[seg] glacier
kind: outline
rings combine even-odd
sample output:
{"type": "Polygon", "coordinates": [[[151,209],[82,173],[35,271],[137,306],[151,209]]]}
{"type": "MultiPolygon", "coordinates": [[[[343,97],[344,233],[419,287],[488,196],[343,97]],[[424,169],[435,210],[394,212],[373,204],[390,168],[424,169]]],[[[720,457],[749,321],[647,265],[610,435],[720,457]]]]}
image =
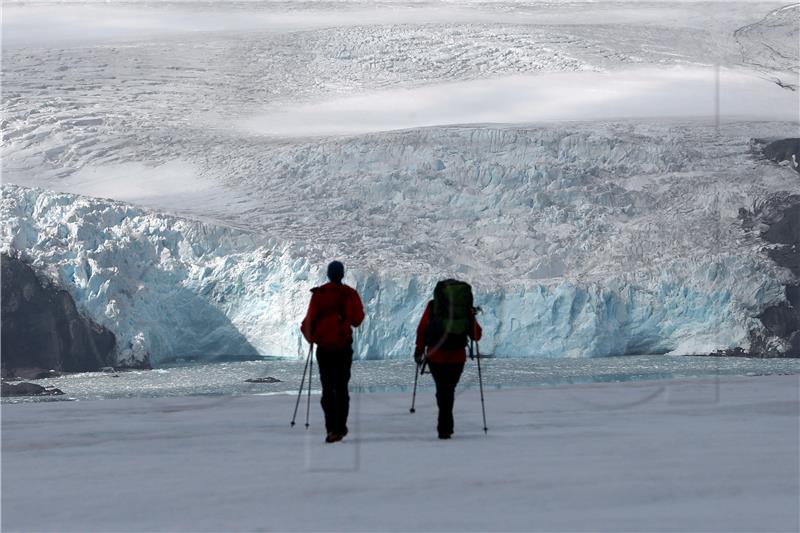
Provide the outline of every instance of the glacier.
{"type": "Polygon", "coordinates": [[[349,282],[361,292],[370,316],[355,338],[359,358],[408,357],[417,321],[437,279],[457,276],[475,285],[486,337],[481,350],[496,356],[584,357],[639,353],[704,353],[748,345],[754,335],[769,337],[757,316],[786,300],[784,286],[796,282],[791,272],[771,260],[757,206],[798,192],[800,185],[791,164],[768,161],[760,151],[761,141],[798,137],[798,104],[788,89],[797,85],[796,24],[800,5],[671,3],[649,6],[597,3],[395,3],[366,15],[360,2],[317,3],[227,2],[224,7],[195,2],[147,4],[160,8],[138,10],[124,2],[72,3],[46,9],[11,1],[4,22],[2,122],[2,248],[19,252],[69,291],[83,312],[116,333],[119,364],[162,364],[179,359],[304,354],[298,327],[312,286],[323,281],[322,267],[334,257],[346,262],[349,282]],[[352,98],[387,107],[387,115],[408,129],[386,132],[382,123],[356,135],[320,135],[318,120],[298,136],[265,135],[276,111],[338,110],[334,122],[345,121],[352,98]],[[501,124],[460,124],[482,118],[465,112],[471,92],[483,94],[471,107],[492,107],[485,102],[503,99],[501,124]],[[570,91],[581,84],[600,95],[592,113],[569,108],[570,91]],[[462,102],[443,119],[428,112],[422,100],[444,101],[457,86],[462,102]],[[669,104],[649,88],[655,71],[680,83],[668,86],[669,104]],[[132,18],[112,37],[93,14],[132,18]],[[517,112],[532,103],[555,113],[546,122],[517,112]],[[76,27],[49,23],[74,13],[87,15],[76,27]],[[712,117],[717,84],[721,115],[712,117]],[[563,95],[568,104],[552,105],[552,95],[563,95]],[[613,91],[593,86],[606,79],[613,91]]]}
{"type": "MultiPolygon", "coordinates": [[[[154,366],[180,358],[271,355],[302,356],[305,350],[299,328],[311,287],[324,281],[323,269],[328,258],[339,257],[350,267],[346,280],[362,294],[368,317],[355,336],[356,356],[369,359],[410,356],[416,324],[438,278],[458,275],[474,284],[485,333],[481,351],[496,356],[581,357],[646,353],[692,354],[748,345],[751,332],[764,329],[756,317],[763,309],[785,299],[783,286],[793,277],[768,259],[756,228],[748,232],[738,221],[739,210],[770,195],[798,189],[795,171],[758,157],[752,142],[741,134],[750,124],[723,125],[721,136],[706,137],[708,127],[689,124],[656,127],[625,123],[607,125],[607,137],[595,124],[585,127],[436,128],[327,141],[338,145],[295,146],[273,154],[275,166],[302,153],[305,163],[283,191],[315,187],[332,202],[337,202],[336,193],[325,194],[323,183],[337,182],[335,153],[346,171],[352,149],[370,154],[357,165],[365,187],[351,187],[365,196],[347,211],[331,211],[330,228],[350,227],[336,212],[363,223],[352,228],[351,240],[337,245],[334,231],[299,240],[286,230],[270,232],[269,207],[240,211],[251,227],[238,227],[172,215],[119,202],[11,185],[2,186],[3,249],[19,250],[67,287],[84,311],[118,335],[121,364],[147,359],[154,366]],[[413,234],[403,216],[424,196],[431,206],[413,234]],[[481,162],[454,152],[456,146],[485,154],[481,162]],[[514,260],[492,261],[490,257],[508,253],[514,260]],[[639,142],[625,143],[622,127],[639,142]],[[470,195],[471,188],[481,186],[484,194],[470,195]]],[[[261,202],[285,203],[277,190],[252,186],[253,197],[261,202]]],[[[768,131],[792,130],[794,124],[763,124],[768,131]]],[[[313,216],[322,217],[329,204],[324,203],[313,216]]]]}

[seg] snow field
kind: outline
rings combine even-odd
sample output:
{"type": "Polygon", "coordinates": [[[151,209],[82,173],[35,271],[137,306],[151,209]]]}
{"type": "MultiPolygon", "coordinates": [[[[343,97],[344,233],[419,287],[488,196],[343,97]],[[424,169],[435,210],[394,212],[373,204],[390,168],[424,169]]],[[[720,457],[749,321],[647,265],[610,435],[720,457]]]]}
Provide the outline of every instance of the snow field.
{"type": "Polygon", "coordinates": [[[436,440],[434,394],[420,394],[415,415],[408,414],[409,394],[354,394],[349,436],[341,444],[325,445],[319,405],[314,397],[311,429],[289,428],[294,396],[206,397],[13,405],[2,406],[3,529],[49,531],[171,531],[362,530],[687,531],[797,531],[799,487],[798,376],[777,376],[575,386],[486,392],[489,435],[482,434],[478,391],[465,391],[456,399],[456,433],[452,441],[436,440]]]}

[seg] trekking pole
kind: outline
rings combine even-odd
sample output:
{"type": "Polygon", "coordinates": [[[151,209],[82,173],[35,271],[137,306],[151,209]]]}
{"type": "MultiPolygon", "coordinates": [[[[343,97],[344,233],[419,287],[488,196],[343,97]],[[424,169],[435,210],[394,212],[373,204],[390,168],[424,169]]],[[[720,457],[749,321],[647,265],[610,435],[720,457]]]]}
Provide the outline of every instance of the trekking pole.
{"type": "Polygon", "coordinates": [[[415,374],[413,391],[412,398],[412,402],[411,407],[409,411],[411,413],[415,413],[415,403],[417,387],[419,372],[420,367],[420,363],[417,363],[415,367],[415,374]]]}
{"type": "Polygon", "coordinates": [[[484,398],[483,388],[481,367],[480,360],[480,353],[478,344],[476,341],[472,341],[475,345],[479,378],[480,395],[481,401],[483,421],[484,427],[483,427],[485,434],[488,434],[488,429],[486,421],[485,405],[484,398]]]}
{"type": "Polygon", "coordinates": [[[310,408],[311,392],[311,385],[313,374],[313,358],[309,352],[309,370],[308,385],[307,408],[305,426],[307,430],[309,427],[310,408]]]}
{"type": "Polygon", "coordinates": [[[304,366],[303,374],[298,392],[296,403],[294,410],[293,416],[289,427],[294,427],[295,423],[296,415],[298,410],[300,398],[301,398],[302,394],[303,387],[305,382],[305,378],[312,352],[313,344],[310,344],[308,356],[304,366]]]}

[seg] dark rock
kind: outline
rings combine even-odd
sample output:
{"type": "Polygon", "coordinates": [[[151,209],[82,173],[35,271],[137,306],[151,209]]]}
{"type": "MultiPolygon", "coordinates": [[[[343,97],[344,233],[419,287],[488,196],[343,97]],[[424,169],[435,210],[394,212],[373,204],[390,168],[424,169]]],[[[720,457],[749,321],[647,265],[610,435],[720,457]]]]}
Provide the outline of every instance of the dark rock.
{"type": "Polygon", "coordinates": [[[794,205],[783,209],[781,218],[770,224],[769,229],[762,234],[763,238],[771,243],[791,245],[800,243],[800,205],[794,205]]]}
{"type": "Polygon", "coordinates": [[[789,338],[789,348],[785,356],[789,357],[800,358],[800,331],[794,331],[789,338]]]}
{"type": "MultiPolygon", "coordinates": [[[[762,238],[769,243],[776,245],[768,250],[769,257],[778,265],[787,268],[800,279],[800,196],[792,195],[787,198],[783,207],[778,214],[770,217],[769,228],[761,234],[762,238]]],[[[769,333],[788,341],[789,349],[781,355],[791,357],[800,357],[800,284],[790,284],[785,287],[786,301],[765,309],[758,317],[769,333]]]]}
{"type": "Polygon", "coordinates": [[[800,246],[795,245],[793,246],[778,246],[767,251],[768,256],[773,260],[773,262],[788,269],[796,276],[800,277],[800,250],[800,246]]]}
{"type": "MultiPolygon", "coordinates": [[[[719,351],[708,355],[717,356],[779,357],[800,357],[800,221],[800,195],[795,194],[779,193],[753,204],[752,210],[741,208],[738,216],[744,231],[751,231],[758,227],[767,227],[758,235],[767,244],[766,253],[775,264],[790,270],[797,280],[785,286],[786,300],[766,308],[756,317],[761,321],[763,329],[750,331],[750,351],[745,351],[740,348],[719,351]]],[[[765,154],[777,161],[782,157],[794,154],[795,160],[800,161],[800,139],[786,139],[767,145],[764,149],[765,154]]]]}
{"type": "Polygon", "coordinates": [[[3,382],[0,385],[0,396],[4,397],[21,396],[42,396],[65,395],[61,390],[54,387],[45,387],[32,383],[24,382],[17,384],[3,382]]]}
{"type": "Polygon", "coordinates": [[[278,383],[282,381],[276,378],[272,377],[266,377],[254,378],[246,379],[245,382],[252,383],[278,383]]]}
{"type": "Polygon", "coordinates": [[[760,357],[758,356],[746,351],[739,347],[734,348],[722,350],[718,350],[709,354],[709,356],[720,357],[760,357]]]}
{"type": "Polygon", "coordinates": [[[794,170],[800,173],[800,138],[791,138],[787,139],[783,139],[768,143],[761,149],[765,157],[777,163],[788,161],[794,170]]]}
{"type": "Polygon", "coordinates": [[[780,337],[788,339],[791,334],[798,330],[800,325],[800,313],[787,302],[782,302],[778,304],[768,307],[757,317],[771,334],[780,337]]]}
{"type": "Polygon", "coordinates": [[[786,200],[793,204],[783,208],[779,216],[769,222],[769,228],[761,234],[762,238],[772,244],[779,245],[768,249],[768,256],[777,264],[791,270],[794,275],[800,277],[800,196],[791,196],[786,200]]]}
{"type": "Polygon", "coordinates": [[[5,374],[14,375],[34,369],[49,374],[49,370],[72,372],[94,371],[111,364],[116,341],[113,333],[80,314],[70,294],[39,277],[33,268],[18,257],[2,254],[0,258],[2,282],[2,335],[1,339],[2,365],[5,374]]]}
{"type": "MultiPolygon", "coordinates": [[[[768,256],[779,266],[789,269],[796,277],[800,278],[800,195],[790,195],[783,197],[779,197],[765,203],[762,207],[762,212],[757,213],[759,219],[769,227],[761,233],[761,238],[772,246],[767,250],[768,256]]],[[[790,284],[785,287],[786,300],[763,310],[758,316],[768,335],[780,338],[788,344],[788,349],[783,353],[777,353],[762,333],[751,332],[751,352],[763,356],[800,357],[800,284],[790,284]]],[[[797,155],[800,139],[787,139],[793,143],[778,145],[783,147],[790,146],[797,155]]]]}
{"type": "Polygon", "coordinates": [[[785,292],[787,300],[791,306],[797,309],[800,309],[800,285],[790,285],[785,287],[785,292]]]}

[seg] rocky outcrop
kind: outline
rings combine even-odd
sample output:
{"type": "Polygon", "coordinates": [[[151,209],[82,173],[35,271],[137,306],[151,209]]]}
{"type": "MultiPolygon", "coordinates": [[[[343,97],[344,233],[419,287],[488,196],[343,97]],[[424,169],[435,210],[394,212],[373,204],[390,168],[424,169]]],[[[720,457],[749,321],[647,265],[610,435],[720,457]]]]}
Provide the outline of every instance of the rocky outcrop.
{"type": "Polygon", "coordinates": [[[282,381],[278,379],[270,376],[266,376],[268,377],[250,378],[245,380],[245,382],[250,383],[279,383],[282,381]]]}
{"type": "Polygon", "coordinates": [[[72,372],[95,371],[114,363],[115,337],[113,333],[80,314],[70,294],[37,275],[33,268],[18,257],[3,253],[0,259],[2,267],[2,367],[4,376],[23,374],[46,372],[50,370],[72,372]]]}
{"type": "Polygon", "coordinates": [[[54,387],[45,387],[32,383],[25,382],[14,384],[3,382],[0,385],[0,396],[5,397],[28,396],[47,396],[64,395],[64,392],[54,387]]]}
{"type": "Polygon", "coordinates": [[[794,170],[800,173],[800,138],[790,138],[788,139],[782,139],[768,143],[763,148],[763,153],[766,158],[778,163],[788,162],[794,170]]]}
{"type": "Polygon", "coordinates": [[[763,331],[751,331],[750,350],[738,348],[716,352],[710,355],[762,357],[800,357],[800,195],[776,195],[754,208],[753,212],[743,209],[739,211],[744,229],[753,231],[755,227],[760,227],[759,236],[767,244],[766,253],[774,263],[791,271],[798,283],[790,283],[785,286],[785,300],[764,309],[757,317],[763,326],[763,331]]]}
{"type": "Polygon", "coordinates": [[[779,206],[779,213],[768,222],[769,228],[762,233],[762,239],[773,245],[768,252],[770,257],[777,265],[790,269],[795,276],[800,277],[800,195],[793,195],[786,199],[785,205],[779,206]]]}
{"type": "MultiPolygon", "coordinates": [[[[761,234],[762,238],[773,245],[768,249],[768,254],[775,263],[790,270],[799,281],[800,279],[800,195],[792,195],[786,199],[784,205],[780,206],[779,213],[769,225],[768,229],[761,234]]],[[[787,342],[787,348],[783,355],[791,357],[800,357],[800,284],[790,284],[785,287],[786,301],[765,309],[758,317],[769,333],[787,342]]]]}
{"type": "Polygon", "coordinates": [[[800,138],[793,138],[789,139],[779,139],[776,141],[770,141],[763,139],[756,139],[752,142],[761,150],[761,155],[775,163],[788,163],[789,167],[795,170],[795,172],[800,173],[800,138]]]}

